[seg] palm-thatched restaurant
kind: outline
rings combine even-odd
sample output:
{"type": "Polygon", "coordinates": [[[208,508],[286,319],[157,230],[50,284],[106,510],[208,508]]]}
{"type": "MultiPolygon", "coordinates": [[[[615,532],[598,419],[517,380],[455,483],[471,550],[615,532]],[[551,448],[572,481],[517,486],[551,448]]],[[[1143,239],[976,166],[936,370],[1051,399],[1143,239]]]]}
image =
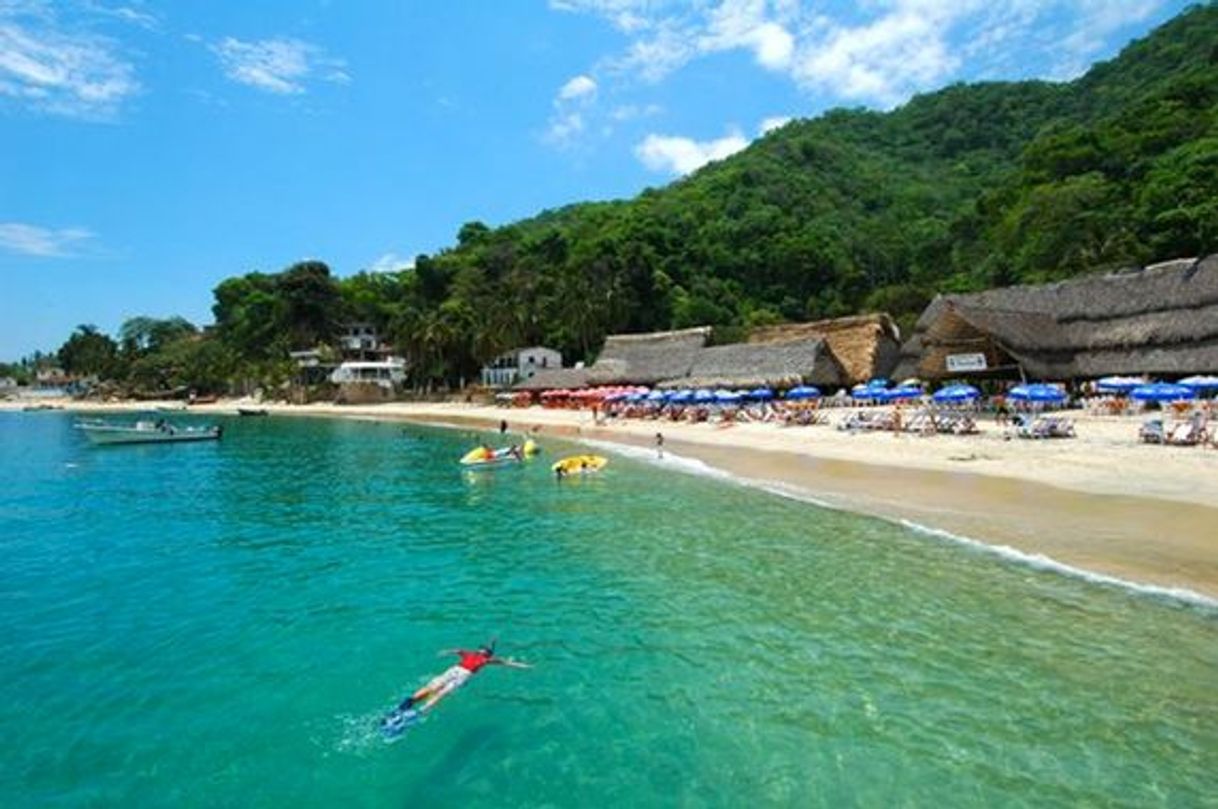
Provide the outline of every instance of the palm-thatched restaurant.
{"type": "Polygon", "coordinates": [[[1218,371],[1218,254],[1204,259],[1187,259],[1044,285],[1011,287],[972,294],[938,296],[923,313],[911,338],[904,345],[895,375],[934,380],[959,376],[1013,378],[1024,376],[1061,381],[1094,379],[1105,375],[1141,375],[1174,377],[1218,371]]]}
{"type": "Polygon", "coordinates": [[[842,383],[842,374],[825,341],[814,337],[773,344],[739,343],[704,348],[696,354],[688,374],[660,381],[657,386],[661,388],[753,388],[758,387],[789,388],[804,384],[836,387],[842,383]]]}
{"type": "MultiPolygon", "coordinates": [[[[830,320],[760,328],[751,331],[746,342],[711,346],[712,328],[706,327],[640,334],[610,335],[595,363],[587,371],[582,383],[591,386],[639,385],[662,388],[743,388],[765,386],[783,389],[806,384],[830,387],[852,384],[887,375],[897,360],[900,336],[888,315],[876,314],[830,320]]],[[[543,372],[527,383],[528,391],[558,387],[559,382],[574,383],[579,381],[543,372]]],[[[562,387],[573,388],[580,385],[565,383],[562,387]]]]}
{"type": "Polygon", "coordinates": [[[707,344],[711,335],[711,327],[699,327],[673,331],[614,335],[609,336],[597,360],[589,369],[588,383],[595,386],[612,385],[641,385],[654,386],[666,380],[688,376],[696,360],[707,344]]]}
{"type": "MultiPolygon", "coordinates": [[[[898,330],[886,313],[754,329],[745,342],[718,346],[708,345],[713,335],[709,327],[638,334],[610,334],[595,364],[587,370],[587,385],[643,385],[663,387],[749,387],[756,386],[789,387],[806,384],[831,386],[856,384],[891,372],[899,350],[898,330]]],[[[532,390],[552,379],[539,374],[532,382],[532,390]]]]}
{"type": "MultiPolygon", "coordinates": [[[[815,339],[823,341],[828,354],[837,365],[841,384],[852,385],[890,376],[899,358],[900,346],[899,330],[887,314],[875,313],[805,323],[787,324],[756,328],[749,335],[748,342],[753,345],[779,348],[815,339]]],[[[804,379],[813,384],[825,384],[812,379],[804,379]]]]}

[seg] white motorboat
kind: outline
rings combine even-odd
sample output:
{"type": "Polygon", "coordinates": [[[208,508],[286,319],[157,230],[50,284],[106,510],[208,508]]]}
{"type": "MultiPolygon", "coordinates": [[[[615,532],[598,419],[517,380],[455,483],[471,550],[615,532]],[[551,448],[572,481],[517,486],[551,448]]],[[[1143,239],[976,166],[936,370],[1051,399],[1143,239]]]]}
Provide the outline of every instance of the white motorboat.
{"type": "Polygon", "coordinates": [[[221,438],[223,431],[222,426],[200,427],[180,427],[170,424],[163,420],[140,420],[133,423],[119,424],[97,420],[77,422],[76,427],[81,430],[92,443],[102,445],[149,443],[167,443],[216,440],[221,438]]]}

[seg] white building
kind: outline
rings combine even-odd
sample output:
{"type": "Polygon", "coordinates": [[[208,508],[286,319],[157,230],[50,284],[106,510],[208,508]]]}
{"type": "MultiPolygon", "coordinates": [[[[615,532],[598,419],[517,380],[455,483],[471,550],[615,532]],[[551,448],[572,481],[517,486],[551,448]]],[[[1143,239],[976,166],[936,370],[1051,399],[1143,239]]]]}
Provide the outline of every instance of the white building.
{"type": "Polygon", "coordinates": [[[556,350],[544,347],[529,347],[514,350],[501,355],[482,369],[482,384],[488,387],[508,387],[522,381],[530,379],[540,370],[562,368],[562,354],[556,350]]]}
{"type": "Polygon", "coordinates": [[[406,364],[404,359],[397,357],[390,357],[380,361],[350,361],[341,363],[330,375],[329,380],[336,384],[363,382],[371,382],[383,387],[390,387],[404,383],[406,379],[406,364]]]}
{"type": "Polygon", "coordinates": [[[339,338],[340,349],[345,356],[354,355],[358,356],[362,359],[370,359],[372,355],[387,352],[387,347],[383,343],[374,325],[367,322],[354,322],[345,326],[339,338]]]}

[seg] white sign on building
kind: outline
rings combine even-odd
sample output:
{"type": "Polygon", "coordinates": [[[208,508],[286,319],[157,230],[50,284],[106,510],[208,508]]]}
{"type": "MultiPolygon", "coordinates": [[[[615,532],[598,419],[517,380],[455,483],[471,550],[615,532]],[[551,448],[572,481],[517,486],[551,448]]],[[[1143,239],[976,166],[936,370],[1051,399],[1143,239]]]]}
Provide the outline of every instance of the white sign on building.
{"type": "Polygon", "coordinates": [[[983,353],[949,354],[946,359],[946,370],[953,373],[984,371],[988,367],[986,358],[983,353]]]}

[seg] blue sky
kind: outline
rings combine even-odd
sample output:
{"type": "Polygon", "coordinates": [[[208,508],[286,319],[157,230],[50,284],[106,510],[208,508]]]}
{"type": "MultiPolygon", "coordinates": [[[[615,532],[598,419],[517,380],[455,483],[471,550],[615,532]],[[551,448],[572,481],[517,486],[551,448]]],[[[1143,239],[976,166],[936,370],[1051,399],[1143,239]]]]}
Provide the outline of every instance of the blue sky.
{"type": "Polygon", "coordinates": [[[0,359],[57,348],[78,323],[92,323],[113,334],[127,316],[180,314],[198,323],[210,322],[211,289],[225,277],[255,270],[276,271],[301,258],[321,258],[339,274],[400,267],[452,243],[461,223],[477,219],[495,226],[578,200],[628,197],[742,148],[769,126],[843,105],[891,108],[916,93],[959,80],[1073,77],[1188,6],[1187,0],[694,0],[449,0],[445,2],[356,2],[162,3],[127,0],[0,0],[0,359]]]}

